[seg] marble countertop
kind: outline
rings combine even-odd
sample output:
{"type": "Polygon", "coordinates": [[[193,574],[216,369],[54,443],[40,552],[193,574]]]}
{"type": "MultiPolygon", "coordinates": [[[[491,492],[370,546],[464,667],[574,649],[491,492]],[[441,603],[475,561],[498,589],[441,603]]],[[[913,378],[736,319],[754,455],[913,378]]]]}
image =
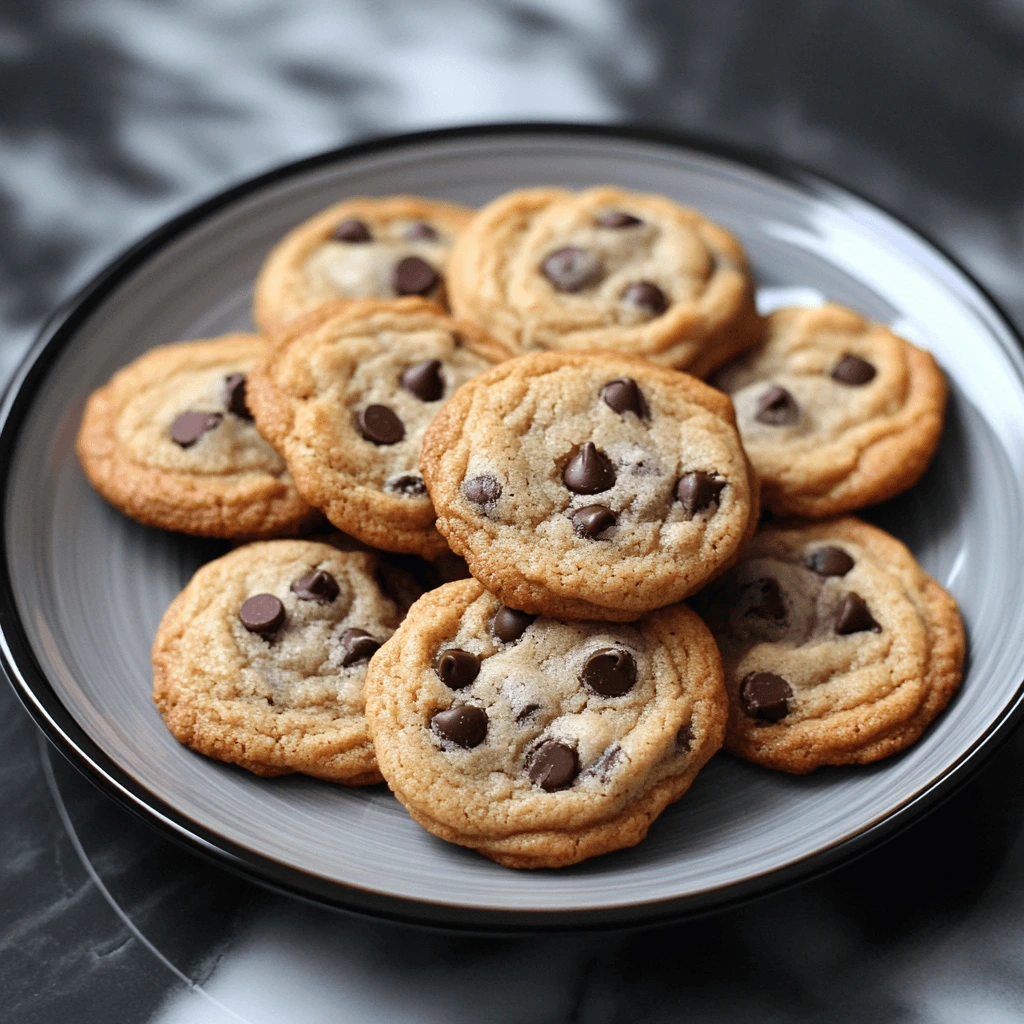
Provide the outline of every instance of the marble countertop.
{"type": "MultiPolygon", "coordinates": [[[[133,239],[207,194],[276,164],[370,135],[463,123],[533,119],[638,123],[702,134],[794,158],[890,207],[943,243],[1024,325],[1024,5],[1016,0],[975,0],[970,6],[927,0],[726,0],[701,6],[665,0],[433,0],[177,0],[0,0],[0,376],[6,380],[47,312],[133,239]]],[[[969,786],[899,837],[825,877],[701,920],[641,931],[486,938],[419,930],[322,910],[264,892],[175,847],[108,800],[45,743],[5,682],[0,686],[0,1021],[181,1022],[545,1021],[602,1024],[623,1021],[1024,1021],[1024,734],[1017,734],[969,786]]]]}

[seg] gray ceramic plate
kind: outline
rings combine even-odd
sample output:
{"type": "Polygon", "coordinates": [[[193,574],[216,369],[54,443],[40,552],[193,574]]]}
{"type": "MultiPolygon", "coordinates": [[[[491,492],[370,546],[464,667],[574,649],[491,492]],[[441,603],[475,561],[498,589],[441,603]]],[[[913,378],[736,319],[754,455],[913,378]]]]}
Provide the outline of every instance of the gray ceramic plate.
{"type": "Polygon", "coordinates": [[[433,133],[355,147],[286,168],[225,194],[158,231],[104,274],[44,333],[7,396],[0,450],[4,485],[0,622],[6,666],[28,707],[55,741],[128,805],[190,844],[271,885],[344,906],[421,921],[488,927],[632,921],[711,908],[787,881],[851,854],[910,820],[968,774],[1006,733],[1016,717],[1024,674],[1024,611],[1019,582],[1024,555],[1024,365],[1014,334],[984,294],[953,262],[898,221],[849,193],[798,170],[647,134],[557,126],[523,126],[433,133]],[[739,235],[751,256],[765,305],[834,299],[891,324],[935,353],[954,385],[948,424],[936,461],[915,490],[870,515],[905,541],[961,604],[970,636],[970,665],[961,695],[918,744],[904,755],[865,769],[823,770],[801,779],[765,772],[722,755],[710,764],[687,797],[664,814],[641,846],[558,872],[513,872],[433,838],[412,822],[383,787],[354,792],[298,777],[267,781],[192,754],[172,740],[150,701],[149,647],[163,610],[199,565],[219,551],[207,544],[137,526],[92,493],[76,462],[73,443],[85,397],[117,368],[157,343],[248,327],[252,280],[266,250],[285,231],[326,204],[353,193],[412,192],[477,205],[508,189],[541,184],[575,187],[607,182],[668,195],[703,211],[739,235]]]}

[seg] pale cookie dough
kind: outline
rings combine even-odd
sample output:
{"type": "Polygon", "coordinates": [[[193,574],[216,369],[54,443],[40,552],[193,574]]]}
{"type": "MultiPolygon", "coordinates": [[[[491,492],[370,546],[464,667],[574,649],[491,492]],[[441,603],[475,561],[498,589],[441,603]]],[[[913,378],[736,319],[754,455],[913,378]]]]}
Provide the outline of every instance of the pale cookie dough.
{"type": "Polygon", "coordinates": [[[741,446],[728,398],[690,376],[642,360],[614,354],[536,353],[508,361],[465,384],[434,421],[424,438],[421,468],[437,512],[437,526],[455,552],[466,558],[472,574],[510,606],[558,617],[626,621],[685,598],[731,564],[758,521],[757,484],[741,446]]]}
{"type": "Polygon", "coordinates": [[[822,765],[863,764],[891,755],[914,743],[960,688],[966,638],[956,603],[918,564],[905,546],[886,533],[851,516],[817,523],[781,522],[764,525],[744,551],[741,561],[720,581],[694,599],[721,649],[731,704],[725,749],[759,765],[802,774],[822,765]]]}
{"type": "Polygon", "coordinates": [[[339,299],[390,299],[410,294],[420,295],[445,305],[445,271],[452,243],[474,212],[463,206],[406,195],[380,197],[356,197],[331,206],[292,230],[270,252],[259,274],[255,287],[254,316],[262,332],[272,335],[296,317],[327,301],[339,299]]]}
{"type": "Polygon", "coordinates": [[[186,342],[153,349],[117,373],[107,384],[90,395],[77,439],[78,457],[91,483],[105,499],[134,519],[147,525],[203,536],[227,538],[264,538],[304,532],[322,519],[299,495],[283,458],[259,434],[246,404],[246,374],[269,351],[265,340],[254,334],[232,334],[217,338],[186,342]]]}
{"type": "Polygon", "coordinates": [[[947,396],[946,380],[931,354],[843,307],[830,304],[817,309],[789,308],[770,314],[765,343],[718,372],[711,382],[732,396],[743,443],[762,481],[764,505],[777,515],[820,517],[853,510],[885,500],[913,485],[924,472],[940,439],[947,396]]]}
{"type": "Polygon", "coordinates": [[[369,660],[399,623],[406,608],[386,582],[382,589],[377,558],[366,552],[341,551],[329,544],[301,540],[250,543],[202,567],[165,613],[153,645],[154,699],[170,730],[180,742],[209,757],[239,765],[261,776],[274,776],[297,772],[351,786],[381,782],[363,713],[363,685],[369,660]]]}
{"type": "Polygon", "coordinates": [[[431,420],[458,386],[510,354],[475,325],[455,321],[425,299],[407,298],[394,301],[335,302],[306,315],[280,336],[278,349],[250,375],[249,400],[261,432],[286,459],[301,494],[313,505],[323,510],[334,525],[375,548],[435,557],[448,549],[434,527],[435,513],[418,468],[422,438],[431,420]]]}
{"type": "Polygon", "coordinates": [[[730,233],[699,214],[660,196],[601,187],[575,193],[552,188],[517,191],[500,197],[482,209],[458,238],[449,263],[449,298],[455,314],[480,323],[498,339],[522,349],[587,350],[610,349],[643,357],[702,377],[760,340],[764,328],[755,308],[751,275],[742,247],[730,233]]]}
{"type": "Polygon", "coordinates": [[[681,797],[722,741],[727,708],[718,650],[699,618],[682,605],[659,611],[631,625],[585,622],[568,623],[511,612],[473,579],[448,584],[420,598],[394,636],[375,657],[366,678],[366,711],[381,770],[391,789],[417,822],[440,838],[472,848],[503,865],[518,868],[559,867],[640,842],[664,807],[681,797]]]}

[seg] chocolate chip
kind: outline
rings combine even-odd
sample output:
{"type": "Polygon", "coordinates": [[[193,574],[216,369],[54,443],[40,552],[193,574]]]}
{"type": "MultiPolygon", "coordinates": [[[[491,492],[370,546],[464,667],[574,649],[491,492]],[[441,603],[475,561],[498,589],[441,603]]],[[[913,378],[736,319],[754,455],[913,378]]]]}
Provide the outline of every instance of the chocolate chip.
{"type": "Polygon", "coordinates": [[[422,477],[418,474],[408,473],[394,477],[385,483],[385,489],[393,493],[408,497],[414,497],[426,494],[426,487],[422,477]]]}
{"type": "Polygon", "coordinates": [[[440,279],[438,273],[429,263],[417,256],[407,256],[397,262],[392,271],[391,282],[394,291],[399,295],[419,295],[424,296],[434,289],[440,279]]]}
{"type": "Polygon", "coordinates": [[[611,211],[600,215],[595,219],[598,226],[607,228],[618,229],[635,226],[643,223],[641,219],[635,216],[622,211],[611,211]]]}
{"type": "Polygon", "coordinates": [[[700,471],[695,471],[683,475],[676,484],[675,497],[682,505],[684,513],[691,518],[718,502],[720,494],[726,484],[725,480],[719,480],[707,473],[700,471]]]}
{"type": "Polygon", "coordinates": [[[374,404],[367,407],[358,414],[357,421],[359,431],[366,440],[379,445],[390,445],[401,441],[405,435],[404,425],[397,415],[388,407],[380,404],[374,404]]]}
{"type": "Polygon", "coordinates": [[[622,414],[632,412],[642,419],[648,415],[648,409],[642,393],[634,379],[627,377],[615,379],[609,382],[601,389],[600,396],[607,405],[616,412],[622,414]]]}
{"type": "Polygon", "coordinates": [[[253,417],[247,405],[246,396],[246,375],[241,373],[235,373],[225,377],[223,393],[223,400],[228,411],[241,419],[252,420],[253,417]]]}
{"type": "Polygon", "coordinates": [[[444,382],[440,374],[441,364],[440,360],[430,358],[406,369],[400,376],[400,382],[403,387],[422,401],[434,401],[442,397],[444,390],[444,382]]]}
{"type": "Polygon", "coordinates": [[[483,506],[490,504],[498,500],[502,493],[502,485],[494,476],[487,474],[467,478],[462,484],[462,494],[472,503],[483,506]]]}
{"type": "Polygon", "coordinates": [[[516,722],[521,724],[532,718],[535,713],[541,709],[541,704],[531,703],[523,708],[516,716],[516,722]]]}
{"type": "Polygon", "coordinates": [[[864,631],[881,632],[882,627],[873,617],[864,599],[854,592],[849,592],[845,596],[837,613],[835,625],[836,634],[845,635],[864,631]]]}
{"type": "Polygon", "coordinates": [[[548,792],[567,787],[579,772],[579,764],[576,752],[572,747],[556,740],[546,740],[534,751],[527,768],[527,774],[532,782],[548,792]]]}
{"type": "Polygon", "coordinates": [[[607,781],[612,770],[622,757],[622,752],[619,744],[613,744],[606,749],[597,760],[587,769],[586,774],[594,776],[603,781],[607,781]]]}
{"type": "Polygon", "coordinates": [[[300,600],[313,600],[323,603],[333,602],[337,597],[340,591],[339,586],[334,576],[325,570],[317,569],[311,573],[294,581],[290,587],[300,600]]]}
{"type": "Polygon", "coordinates": [[[612,697],[623,695],[632,688],[636,680],[636,667],[635,660],[629,652],[619,648],[605,648],[599,650],[590,656],[584,665],[581,676],[582,682],[590,689],[599,695],[612,697]]]}
{"type": "Polygon", "coordinates": [[[853,355],[847,355],[834,367],[831,373],[831,377],[838,382],[850,386],[858,386],[870,382],[876,375],[877,371],[871,363],[860,357],[853,355]]]}
{"type": "Polygon", "coordinates": [[[816,550],[806,557],[805,564],[808,569],[820,575],[842,577],[852,569],[855,563],[853,558],[843,549],[833,546],[826,546],[816,550]]]}
{"type": "Polygon", "coordinates": [[[771,425],[788,425],[796,422],[799,416],[799,409],[795,399],[787,390],[779,386],[772,386],[758,399],[755,414],[755,419],[763,423],[771,425]]]}
{"type": "Polygon", "coordinates": [[[511,643],[520,639],[524,632],[537,616],[526,613],[503,605],[495,614],[491,627],[491,632],[497,639],[505,643],[511,643]]]}
{"type": "Polygon", "coordinates": [[[612,510],[602,505],[591,505],[580,509],[573,513],[571,519],[575,531],[578,536],[585,538],[592,539],[616,524],[617,516],[612,510]]]}
{"type": "Polygon", "coordinates": [[[789,700],[793,695],[790,685],[784,678],[770,672],[753,672],[744,677],[740,686],[740,700],[743,710],[749,717],[771,722],[777,722],[789,713],[789,700]]]}
{"type": "Polygon", "coordinates": [[[611,462],[592,442],[588,442],[579,449],[566,466],[563,472],[563,480],[568,489],[577,494],[594,494],[610,489],[614,484],[617,477],[611,462]]]}
{"type": "Polygon", "coordinates": [[[756,616],[760,618],[780,621],[785,620],[787,614],[785,603],[779,583],[772,577],[758,579],[751,584],[749,589],[753,590],[757,588],[755,600],[748,606],[746,614],[756,616]]]}
{"type": "Polygon", "coordinates": [[[544,260],[541,269],[543,274],[559,292],[577,292],[596,282],[601,277],[601,269],[597,257],[589,251],[578,247],[566,247],[551,254],[544,260]]]}
{"type": "Polygon", "coordinates": [[[438,736],[464,748],[472,748],[481,744],[486,736],[488,721],[486,712],[481,708],[470,705],[464,705],[435,713],[431,720],[431,728],[438,736]]]}
{"type": "Polygon", "coordinates": [[[418,222],[413,224],[406,230],[405,235],[406,239],[416,241],[435,241],[438,237],[438,231],[431,225],[424,222],[418,222]]]}
{"type": "Polygon", "coordinates": [[[679,728],[676,736],[675,743],[676,750],[681,752],[690,750],[692,745],[692,722],[687,722],[679,728]]]}
{"type": "Polygon", "coordinates": [[[218,426],[222,419],[222,414],[190,411],[178,416],[171,425],[170,434],[173,441],[183,448],[191,447],[207,432],[218,426]]]}
{"type": "Polygon", "coordinates": [[[480,658],[469,652],[455,648],[447,650],[441,654],[436,663],[436,671],[442,682],[452,690],[459,690],[471,685],[476,678],[480,670],[480,658]]]}
{"type": "Polygon", "coordinates": [[[651,282],[641,281],[630,285],[622,294],[623,300],[655,316],[661,315],[668,307],[668,300],[661,288],[651,282]]]}
{"type": "Polygon", "coordinates": [[[342,635],[341,642],[343,651],[342,666],[347,667],[360,662],[369,660],[381,646],[381,642],[365,631],[357,628],[347,628],[342,635]]]}
{"type": "Polygon", "coordinates": [[[286,616],[285,608],[280,600],[272,594],[263,593],[248,598],[242,605],[239,611],[239,617],[244,627],[251,632],[257,633],[265,636],[275,632],[284,624],[286,616]]]}
{"type": "Polygon", "coordinates": [[[334,240],[343,242],[356,243],[371,241],[372,237],[371,233],[365,222],[356,218],[346,218],[337,225],[333,234],[334,240]]]}

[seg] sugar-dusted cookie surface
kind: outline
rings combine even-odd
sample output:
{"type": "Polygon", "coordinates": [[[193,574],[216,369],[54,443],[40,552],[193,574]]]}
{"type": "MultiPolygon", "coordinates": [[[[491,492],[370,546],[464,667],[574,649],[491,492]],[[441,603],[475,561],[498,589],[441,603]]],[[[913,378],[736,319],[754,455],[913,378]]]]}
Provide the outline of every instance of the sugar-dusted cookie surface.
{"type": "Polygon", "coordinates": [[[309,540],[261,542],[244,546],[202,567],[165,613],[153,645],[154,700],[175,738],[198,752],[268,777],[297,772],[349,785],[361,785],[381,781],[363,714],[363,684],[368,662],[399,623],[404,612],[404,592],[396,594],[374,556],[309,540]]]}
{"type": "Polygon", "coordinates": [[[960,687],[965,648],[964,628],[954,599],[922,570],[906,547],[888,534],[851,516],[815,523],[781,522],[763,525],[734,569],[694,599],[720,646],[731,704],[725,749],[760,765],[800,774],[823,765],[864,764],[895,753],[914,743],[960,687]]]}
{"type": "Polygon", "coordinates": [[[725,396],[692,377],[639,359],[609,354],[536,353],[507,361],[464,385],[433,422],[424,439],[421,467],[438,515],[437,524],[454,551],[466,559],[474,576],[511,607],[558,617],[626,621],[686,597],[731,563],[757,521],[757,486],[736,432],[731,405],[725,396]]]}
{"type": "Polygon", "coordinates": [[[575,193],[553,188],[515,191],[494,200],[477,214],[456,242],[449,266],[449,298],[455,314],[479,322],[497,338],[521,349],[583,350],[612,349],[704,376],[759,340],[764,329],[754,305],[750,271],[741,245],[730,233],[697,213],[660,196],[601,187],[575,193]]]}
{"type": "Polygon", "coordinates": [[[473,848],[505,866],[520,868],[558,867],[640,842],[661,810],[682,795],[722,741],[727,709],[719,656],[713,640],[696,615],[683,606],[664,609],[630,625],[539,619],[506,609],[475,580],[463,580],[428,593],[414,605],[402,626],[374,659],[366,679],[366,711],[381,770],[394,793],[418,823],[443,839],[473,848]]]}
{"type": "Polygon", "coordinates": [[[786,308],[769,315],[765,342],[715,374],[711,382],[732,396],[744,445],[761,478],[763,504],[777,514],[821,517],[857,509],[886,499],[913,485],[922,475],[940,440],[947,394],[946,380],[931,354],[840,305],[826,305],[820,308],[786,308]]]}
{"type": "Polygon", "coordinates": [[[270,252],[259,274],[255,288],[254,316],[262,331],[272,335],[294,318],[327,301],[338,299],[389,299],[416,294],[446,304],[445,271],[452,243],[474,212],[465,206],[406,195],[392,196],[352,198],[329,207],[289,232],[270,252]]]}
{"type": "Polygon", "coordinates": [[[202,536],[228,538],[263,538],[302,532],[322,519],[298,494],[284,460],[258,432],[246,402],[247,373],[269,351],[266,341],[254,334],[233,334],[155,348],[130,364],[89,397],[76,443],[79,459],[92,485],[112,504],[143,524],[202,536]]]}
{"type": "Polygon", "coordinates": [[[329,303],[301,319],[280,337],[276,350],[250,374],[249,400],[261,432],[286,459],[301,494],[341,529],[373,547],[434,557],[448,549],[434,527],[434,511],[418,468],[422,437],[433,417],[461,384],[510,354],[475,325],[455,321],[430,302],[416,298],[396,300],[329,303]]]}

